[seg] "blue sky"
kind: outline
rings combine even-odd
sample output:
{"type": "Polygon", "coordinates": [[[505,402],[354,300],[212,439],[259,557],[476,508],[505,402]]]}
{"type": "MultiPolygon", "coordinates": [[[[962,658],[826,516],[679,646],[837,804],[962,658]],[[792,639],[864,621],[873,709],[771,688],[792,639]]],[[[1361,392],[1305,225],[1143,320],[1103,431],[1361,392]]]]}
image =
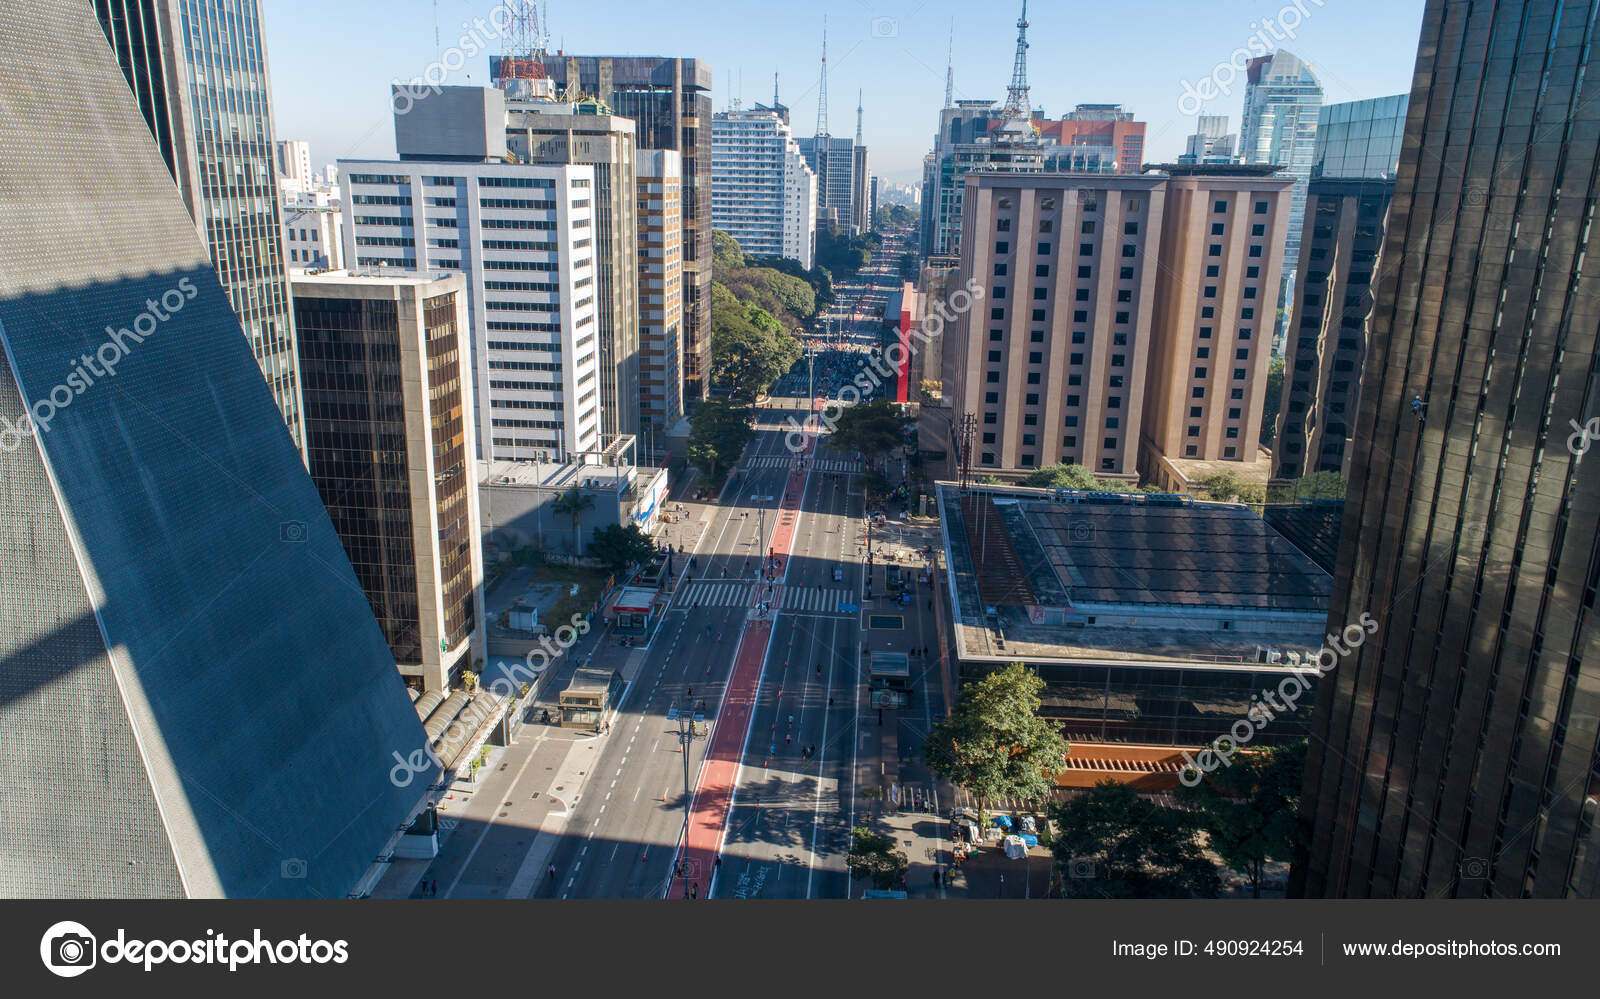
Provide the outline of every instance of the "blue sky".
{"type": "MultiPolygon", "coordinates": [[[[917,178],[943,103],[947,42],[954,18],[956,97],[1004,99],[1012,68],[1019,3],[955,2],[951,0],[827,0],[799,5],[723,0],[685,4],[696,16],[685,16],[676,5],[638,0],[549,0],[551,46],[579,54],[652,54],[704,58],[714,67],[714,105],[721,111],[733,95],[748,103],[770,101],[774,70],[800,135],[814,132],[823,14],[828,15],[830,131],[836,135],[854,134],[857,90],[864,90],[864,124],[874,172],[899,183],[917,178]]],[[[1274,37],[1262,20],[1293,26],[1292,36],[1273,42],[1313,63],[1330,103],[1409,91],[1424,0],[1123,0],[1115,3],[1036,0],[1029,6],[1029,79],[1033,104],[1056,118],[1077,103],[1122,103],[1149,124],[1146,159],[1154,163],[1175,157],[1193,124],[1179,108],[1185,84],[1228,77],[1216,67],[1255,36],[1274,37]]],[[[389,82],[421,76],[436,59],[434,0],[265,0],[266,37],[278,137],[310,140],[314,170],[340,157],[393,156],[389,82]]],[[[446,51],[462,37],[462,22],[489,20],[497,0],[437,0],[439,37],[446,51]]],[[[487,84],[487,54],[500,51],[497,40],[445,79],[446,83],[487,84]]],[[[1206,113],[1230,115],[1230,129],[1237,130],[1243,79],[1206,105],[1206,113]]]]}

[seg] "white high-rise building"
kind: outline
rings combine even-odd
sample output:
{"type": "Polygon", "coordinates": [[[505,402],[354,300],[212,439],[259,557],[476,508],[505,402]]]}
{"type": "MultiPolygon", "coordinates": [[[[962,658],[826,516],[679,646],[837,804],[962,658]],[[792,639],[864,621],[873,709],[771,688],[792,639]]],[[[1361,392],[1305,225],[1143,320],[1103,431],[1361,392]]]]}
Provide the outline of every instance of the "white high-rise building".
{"type": "Polygon", "coordinates": [[[1196,119],[1196,132],[1186,138],[1185,152],[1179,157],[1179,163],[1203,165],[1222,165],[1236,162],[1235,144],[1237,136],[1227,132],[1228,117],[1224,115],[1199,115],[1196,119]]]}
{"type": "Polygon", "coordinates": [[[479,162],[454,160],[339,161],[345,211],[345,264],[358,271],[376,268],[424,272],[459,272],[467,278],[479,453],[490,459],[558,460],[601,448],[596,299],[594,166],[503,163],[505,131],[498,129],[499,153],[479,162]]]}
{"type": "Polygon", "coordinates": [[[276,163],[280,187],[286,190],[305,191],[312,189],[315,181],[311,170],[309,143],[303,140],[281,140],[276,143],[276,163]]]}
{"type": "Polygon", "coordinates": [[[772,110],[722,111],[712,117],[712,215],[714,228],[729,233],[746,253],[757,256],[778,256],[794,259],[809,270],[814,264],[816,218],[818,195],[817,178],[786,123],[772,110]]]}

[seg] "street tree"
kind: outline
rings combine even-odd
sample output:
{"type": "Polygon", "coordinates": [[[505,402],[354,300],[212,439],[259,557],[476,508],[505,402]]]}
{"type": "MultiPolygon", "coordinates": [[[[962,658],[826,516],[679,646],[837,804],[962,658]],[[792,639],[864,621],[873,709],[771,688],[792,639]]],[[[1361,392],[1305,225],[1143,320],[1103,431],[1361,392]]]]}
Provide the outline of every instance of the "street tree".
{"type": "Polygon", "coordinates": [[[932,729],[924,743],[924,755],[929,767],[976,798],[986,821],[988,804],[1000,798],[1041,803],[1049,798],[1069,747],[1055,724],[1039,716],[1044,681],[1018,662],[965,686],[952,714],[932,729]]]}
{"type": "Polygon", "coordinates": [[[891,890],[901,883],[909,867],[908,856],[902,851],[895,850],[895,840],[889,835],[874,832],[866,826],[852,827],[852,847],[846,859],[847,866],[853,876],[872,879],[875,888],[882,890],[891,890]]]}
{"type": "Polygon", "coordinates": [[[858,451],[872,463],[881,462],[894,448],[904,444],[906,431],[911,421],[902,415],[896,403],[886,400],[876,400],[844,408],[827,440],[827,445],[832,449],[843,451],[858,451]]]}
{"type": "Polygon", "coordinates": [[[655,552],[655,543],[635,523],[625,526],[612,524],[594,530],[590,548],[592,555],[614,570],[619,570],[631,563],[643,563],[649,560],[655,552]]]}
{"type": "Polygon", "coordinates": [[[718,469],[733,463],[753,436],[751,425],[751,409],[718,399],[712,399],[700,404],[691,419],[691,433],[688,454],[689,459],[714,479],[718,469]]]}
{"type": "Polygon", "coordinates": [[[1198,816],[1184,810],[1165,806],[1143,797],[1131,785],[1106,781],[1071,799],[1053,804],[1048,812],[1055,829],[1052,850],[1065,893],[1077,896],[1123,898],[1216,897],[1221,887],[1215,864],[1206,858],[1197,836],[1198,816]]]}
{"type": "Polygon", "coordinates": [[[1182,786],[1178,799],[1195,810],[1210,846],[1230,868],[1245,876],[1255,897],[1259,899],[1265,863],[1272,860],[1290,861],[1304,836],[1298,817],[1308,743],[1302,740],[1290,744],[1237,755],[1231,765],[1206,775],[1194,787],[1182,786]]]}
{"type": "Polygon", "coordinates": [[[580,532],[580,526],[583,513],[593,508],[595,504],[593,496],[583,493],[575,486],[560,495],[553,501],[552,508],[556,514],[568,516],[572,524],[572,531],[577,555],[581,558],[583,553],[582,536],[580,532]]]}
{"type": "Polygon", "coordinates": [[[775,380],[792,368],[801,355],[800,345],[793,335],[783,330],[766,311],[754,306],[724,306],[713,309],[712,374],[715,381],[728,389],[729,399],[750,404],[769,388],[775,380]]]}

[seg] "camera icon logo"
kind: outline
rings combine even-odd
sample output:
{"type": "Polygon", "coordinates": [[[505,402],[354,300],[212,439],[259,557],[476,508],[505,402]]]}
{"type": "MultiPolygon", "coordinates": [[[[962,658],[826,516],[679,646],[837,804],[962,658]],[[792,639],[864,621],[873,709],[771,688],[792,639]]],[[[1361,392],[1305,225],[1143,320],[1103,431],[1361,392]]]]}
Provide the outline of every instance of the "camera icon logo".
{"type": "Polygon", "coordinates": [[[286,543],[304,543],[307,539],[307,527],[304,522],[296,521],[285,521],[280,524],[280,541],[286,543]]]}
{"type": "Polygon", "coordinates": [[[97,959],[97,944],[94,936],[83,924],[73,921],[60,921],[46,930],[41,940],[40,950],[42,962],[51,972],[60,977],[69,978],[80,975],[94,967],[97,959]]]}
{"type": "Polygon", "coordinates": [[[899,22],[897,18],[879,16],[872,19],[870,23],[870,33],[872,38],[890,38],[899,36],[899,22]]]}
{"type": "Polygon", "coordinates": [[[284,879],[305,879],[307,875],[307,864],[305,860],[298,858],[289,858],[282,861],[280,865],[280,876],[284,879]]]}
{"type": "Polygon", "coordinates": [[[1465,858],[1460,865],[1460,876],[1465,879],[1480,879],[1489,877],[1490,867],[1488,860],[1481,858],[1465,858]]]}
{"type": "Polygon", "coordinates": [[[1074,520],[1069,523],[1068,531],[1070,540],[1074,542],[1087,542],[1092,540],[1094,536],[1094,527],[1091,522],[1080,520],[1074,520]]]}
{"type": "Polygon", "coordinates": [[[1070,879],[1085,880],[1094,879],[1096,875],[1096,864],[1092,857],[1077,856],[1071,859],[1068,866],[1068,875],[1070,879]]]}

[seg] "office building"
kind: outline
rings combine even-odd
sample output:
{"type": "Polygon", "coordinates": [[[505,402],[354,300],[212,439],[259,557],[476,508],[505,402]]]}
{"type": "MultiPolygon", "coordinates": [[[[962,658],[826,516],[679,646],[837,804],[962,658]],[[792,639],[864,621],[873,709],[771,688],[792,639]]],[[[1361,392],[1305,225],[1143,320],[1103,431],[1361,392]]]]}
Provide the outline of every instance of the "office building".
{"type": "Polygon", "coordinates": [[[471,432],[472,390],[466,282],[460,274],[406,277],[335,272],[296,276],[291,284],[304,389],[310,473],[402,675],[419,693],[448,690],[485,655],[482,615],[483,560],[476,494],[476,455],[471,432]]]}
{"type": "MultiPolygon", "coordinates": [[[[566,103],[538,93],[538,86],[507,93],[507,151],[517,162],[549,164],[583,164],[593,166],[595,180],[593,204],[596,276],[595,294],[597,317],[602,434],[637,433],[639,426],[638,218],[636,212],[636,150],[633,120],[610,113],[610,109],[592,97],[566,103]]],[[[546,81],[526,81],[549,88],[546,81]]]]}
{"type": "MultiPolygon", "coordinates": [[[[683,283],[684,295],[683,375],[686,404],[703,400],[709,388],[712,263],[712,180],[711,173],[712,69],[705,60],[639,56],[635,57],[583,56],[540,53],[536,63],[559,92],[591,95],[605,102],[615,114],[634,119],[637,149],[677,151],[681,158],[683,218],[683,283]]],[[[497,61],[491,58],[491,75],[495,77],[497,61]]]]}
{"type": "Polygon", "coordinates": [[[822,135],[797,139],[797,143],[804,159],[816,176],[817,188],[816,228],[820,230],[836,227],[845,236],[855,235],[855,147],[851,138],[822,135]]]}
{"type": "Polygon", "coordinates": [[[1301,278],[1296,283],[1285,356],[1285,373],[1273,452],[1273,479],[1290,480],[1323,471],[1348,475],[1349,443],[1355,429],[1379,258],[1394,181],[1381,178],[1315,178],[1310,182],[1302,248],[1301,278]]]}
{"type": "Polygon", "coordinates": [[[1595,607],[1600,547],[1600,470],[1584,430],[1597,415],[1593,391],[1600,284],[1585,258],[1600,144],[1586,108],[1598,73],[1591,5],[1520,0],[1491,5],[1431,0],[1424,7],[1416,67],[1371,329],[1329,625],[1336,630],[1370,612],[1379,628],[1341,660],[1319,686],[1302,808],[1310,847],[1291,880],[1290,893],[1351,898],[1590,898],[1600,895],[1600,680],[1593,653],[1600,643],[1595,607]]]}
{"type": "Polygon", "coordinates": [[[311,190],[317,181],[311,170],[309,143],[303,140],[279,140],[276,144],[276,165],[279,188],[284,195],[311,190]]]}
{"type": "Polygon", "coordinates": [[[1200,115],[1196,119],[1196,131],[1186,138],[1185,151],[1179,158],[1178,163],[1186,165],[1207,165],[1236,163],[1235,149],[1237,137],[1227,131],[1228,116],[1200,115]]]}
{"type": "Polygon", "coordinates": [[[1402,94],[1373,99],[1325,105],[1320,112],[1311,173],[1311,177],[1368,178],[1393,178],[1397,170],[1406,121],[1409,95],[1402,94]]]}
{"type": "Polygon", "coordinates": [[[639,153],[637,174],[640,353],[640,430],[646,461],[655,464],[663,455],[669,431],[684,417],[681,344],[683,317],[682,269],[682,197],[681,156],[671,150],[647,150],[639,153]]]}
{"type": "Polygon", "coordinates": [[[427,744],[387,647],[193,221],[89,5],[77,0],[0,5],[0,106],[29,109],[31,126],[0,128],[0,353],[0,497],[0,775],[7,787],[0,895],[10,898],[343,897],[355,890],[413,819],[439,769],[425,762],[405,788],[389,779],[395,758],[427,744]],[[63,403],[67,372],[82,389],[63,403]],[[65,226],[93,238],[60,238],[65,226]]]}
{"type": "MultiPolygon", "coordinates": [[[[1286,234],[1284,281],[1277,298],[1286,308],[1300,254],[1301,229],[1323,95],[1322,87],[1311,67],[1292,54],[1280,49],[1271,55],[1259,57],[1248,62],[1240,136],[1240,154],[1243,164],[1276,164],[1281,174],[1295,180],[1290,210],[1292,219],[1286,234]]],[[[1276,353],[1282,338],[1284,327],[1274,331],[1276,353]]]]}
{"type": "Polygon", "coordinates": [[[713,221],[716,228],[729,234],[748,256],[792,258],[808,269],[814,265],[818,180],[785,123],[770,111],[719,111],[713,120],[713,221]]]}
{"type": "Polygon", "coordinates": [[[563,461],[567,455],[600,449],[601,441],[594,166],[507,162],[507,131],[502,92],[488,88],[446,87],[396,118],[396,140],[402,161],[341,161],[341,187],[346,208],[345,261],[356,270],[384,267],[429,273],[439,270],[460,271],[466,279],[471,320],[477,442],[483,456],[563,461]]]}
{"type": "Polygon", "coordinates": [[[300,395],[276,175],[277,154],[272,127],[271,102],[259,7],[255,2],[236,6],[171,0],[91,0],[92,6],[159,149],[201,235],[290,433],[303,449],[300,395]]]}
{"type": "Polygon", "coordinates": [[[1041,140],[1054,143],[1072,154],[1072,158],[1053,168],[1087,172],[1111,172],[1134,175],[1143,171],[1143,154],[1147,123],[1134,120],[1134,114],[1117,104],[1080,104],[1057,121],[1039,121],[1038,133],[1041,140]]]}
{"type": "Polygon", "coordinates": [[[1154,176],[982,173],[966,176],[959,286],[975,281],[987,294],[957,319],[956,412],[978,415],[975,467],[1025,470],[1061,462],[1079,463],[1108,478],[1133,478],[1144,411],[1144,370],[1151,347],[1151,323],[1165,195],[1165,178],[1154,176]]]}
{"type": "Polygon", "coordinates": [[[327,204],[315,205],[314,195],[301,195],[298,199],[311,200],[310,204],[285,204],[282,209],[283,238],[290,270],[319,269],[339,269],[344,266],[342,241],[343,213],[339,206],[327,204]]]}
{"type": "Polygon", "coordinates": [[[1283,248],[1291,217],[1293,178],[1277,176],[1273,167],[1169,165],[1160,238],[1159,278],[1152,298],[1151,343],[1144,395],[1143,434],[1138,462],[1142,480],[1174,492],[1187,492],[1195,481],[1221,470],[1264,484],[1271,469],[1259,449],[1276,296],[1284,264],[1283,248]]]}
{"type": "Polygon", "coordinates": [[[1303,228],[1302,252],[1285,347],[1285,375],[1273,452],[1273,479],[1290,480],[1322,471],[1348,475],[1349,440],[1354,431],[1385,221],[1398,165],[1407,94],[1373,100],[1330,105],[1322,108],[1303,228]]]}

